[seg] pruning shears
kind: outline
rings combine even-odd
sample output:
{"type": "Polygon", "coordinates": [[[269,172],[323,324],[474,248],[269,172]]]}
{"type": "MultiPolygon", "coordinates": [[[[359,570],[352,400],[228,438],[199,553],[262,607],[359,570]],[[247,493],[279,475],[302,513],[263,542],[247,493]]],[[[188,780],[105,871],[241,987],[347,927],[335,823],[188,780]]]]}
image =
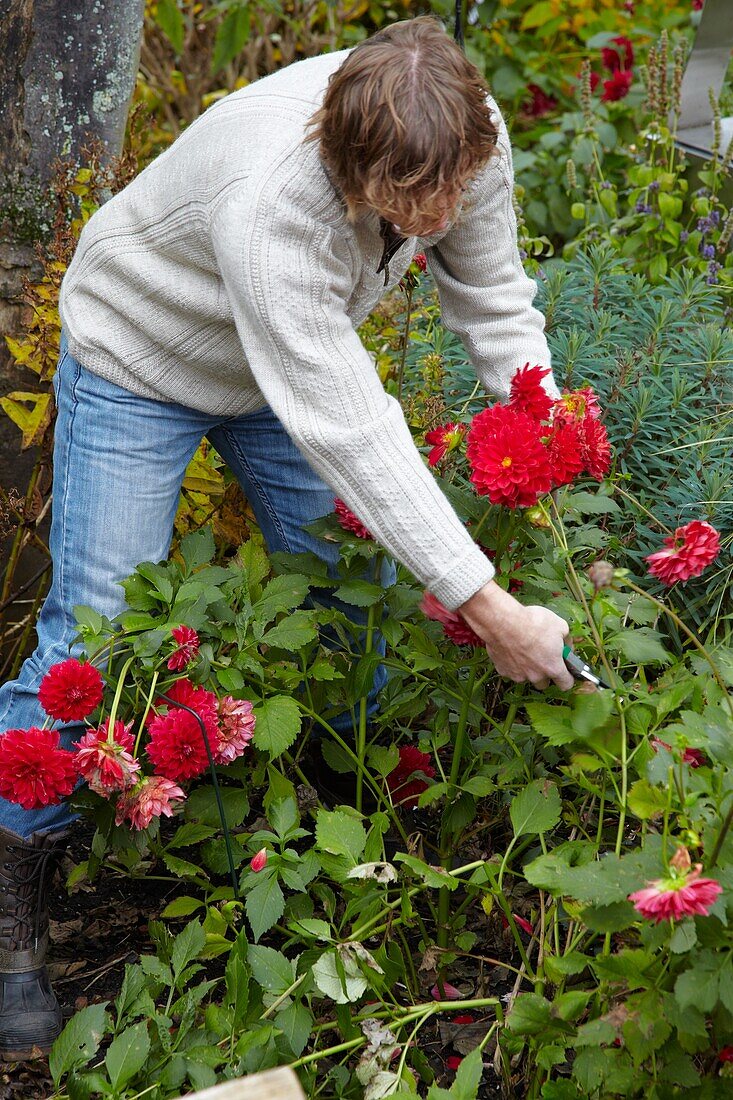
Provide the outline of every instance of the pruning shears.
{"type": "Polygon", "coordinates": [[[604,679],[579,656],[573,650],[569,645],[565,645],[563,649],[563,659],[566,666],[569,671],[576,680],[583,680],[592,684],[601,689],[611,690],[611,685],[604,679]]]}

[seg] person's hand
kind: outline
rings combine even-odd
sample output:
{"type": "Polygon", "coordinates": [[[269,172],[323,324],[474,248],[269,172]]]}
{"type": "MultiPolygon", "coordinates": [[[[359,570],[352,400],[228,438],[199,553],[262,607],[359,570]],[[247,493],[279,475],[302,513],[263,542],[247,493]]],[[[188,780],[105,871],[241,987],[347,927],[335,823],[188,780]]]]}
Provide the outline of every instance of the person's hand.
{"type": "Polygon", "coordinates": [[[575,683],[563,660],[562,651],[569,632],[568,623],[546,607],[522,605],[492,580],[459,608],[459,612],[483,641],[498,673],[518,683],[530,682],[539,689],[545,689],[552,681],[563,690],[569,690],[575,683]]]}

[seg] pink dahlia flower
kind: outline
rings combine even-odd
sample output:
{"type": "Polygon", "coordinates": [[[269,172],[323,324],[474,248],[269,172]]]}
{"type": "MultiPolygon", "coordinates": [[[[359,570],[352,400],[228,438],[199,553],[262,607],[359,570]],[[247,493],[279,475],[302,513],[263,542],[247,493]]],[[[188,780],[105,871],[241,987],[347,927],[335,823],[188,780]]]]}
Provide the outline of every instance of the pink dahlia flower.
{"type": "Polygon", "coordinates": [[[722,888],[716,880],[701,877],[702,865],[697,863],[692,868],[689,853],[681,846],[670,861],[669,875],[662,879],[652,881],[645,887],[629,895],[629,899],[640,914],[655,923],[696,915],[707,916],[711,907],[722,892],[722,888]]]}
{"type": "Polygon", "coordinates": [[[136,783],[141,764],[132,756],[134,745],[130,729],[119,720],[115,721],[113,737],[109,738],[109,719],[100,728],[87,730],[79,741],[75,743],[77,748],[76,759],[79,772],[90,788],[103,797],[107,797],[113,792],[128,789],[136,783]]]}
{"type": "Polygon", "coordinates": [[[147,828],[153,819],[162,816],[172,817],[180,802],[186,797],[182,789],[169,779],[161,776],[146,776],[131,789],[123,793],[117,801],[115,824],[120,825],[126,822],[136,829],[141,830],[147,828]]]}
{"type": "Polygon", "coordinates": [[[214,756],[215,763],[228,764],[241,756],[252,739],[256,721],[253,711],[252,703],[247,700],[239,700],[226,695],[218,702],[219,728],[219,740],[214,756]]]}

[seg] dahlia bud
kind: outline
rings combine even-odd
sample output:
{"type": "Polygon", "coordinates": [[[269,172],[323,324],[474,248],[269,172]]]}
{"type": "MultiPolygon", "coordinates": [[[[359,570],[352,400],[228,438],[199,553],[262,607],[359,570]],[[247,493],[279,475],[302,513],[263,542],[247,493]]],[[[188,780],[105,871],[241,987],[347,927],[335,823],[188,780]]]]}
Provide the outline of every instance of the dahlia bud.
{"type": "Polygon", "coordinates": [[[670,867],[674,868],[678,873],[688,873],[691,867],[691,860],[687,848],[683,846],[679,846],[674,855],[669,862],[670,867]]]}
{"type": "Polygon", "coordinates": [[[255,872],[260,872],[267,865],[268,853],[266,848],[263,848],[254,855],[250,863],[251,870],[255,872]]]}
{"type": "Polygon", "coordinates": [[[596,592],[603,588],[611,585],[614,577],[614,567],[608,562],[604,560],[600,560],[593,563],[588,570],[588,576],[592,583],[596,592]]]}
{"type": "Polygon", "coordinates": [[[525,513],[525,517],[532,527],[537,528],[549,528],[550,524],[549,518],[541,507],[537,506],[532,506],[527,509],[525,513]]]}

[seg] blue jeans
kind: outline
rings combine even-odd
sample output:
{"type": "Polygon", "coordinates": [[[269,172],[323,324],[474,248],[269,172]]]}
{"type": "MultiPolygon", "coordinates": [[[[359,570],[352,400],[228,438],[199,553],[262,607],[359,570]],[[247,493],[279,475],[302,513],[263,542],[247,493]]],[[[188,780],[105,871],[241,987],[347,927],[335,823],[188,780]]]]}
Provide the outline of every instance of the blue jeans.
{"type": "MultiPolygon", "coordinates": [[[[124,609],[124,595],[119,583],[142,561],[161,561],[168,556],[182,481],[188,464],[203,437],[207,437],[238,478],[260,526],[270,551],[313,552],[333,566],[338,559],[338,547],[306,533],[302,527],[333,510],[333,492],[312,470],[268,407],[244,416],[219,418],[179,405],[142,398],[91,373],[73,358],[62,339],[59,366],[54,381],[58,411],[55,432],[53,503],[50,543],[53,571],[51,587],[37,622],[38,648],[23,664],[17,679],[0,687],[0,732],[43,725],[45,717],[37,698],[39,683],[51,665],[67,658],[76,629],[73,607],[85,604],[112,618],[124,609]]],[[[36,831],[61,829],[73,819],[66,804],[29,811],[0,798],[0,826],[27,837],[36,831]]],[[[81,735],[79,725],[61,727],[62,741],[67,747],[81,735]]],[[[387,673],[379,668],[371,695],[371,710],[387,673]]],[[[393,583],[394,567],[390,564],[382,573],[383,583],[393,583]]],[[[359,622],[359,609],[348,609],[353,620],[359,622]]],[[[351,728],[348,714],[341,729],[351,728]]]]}

